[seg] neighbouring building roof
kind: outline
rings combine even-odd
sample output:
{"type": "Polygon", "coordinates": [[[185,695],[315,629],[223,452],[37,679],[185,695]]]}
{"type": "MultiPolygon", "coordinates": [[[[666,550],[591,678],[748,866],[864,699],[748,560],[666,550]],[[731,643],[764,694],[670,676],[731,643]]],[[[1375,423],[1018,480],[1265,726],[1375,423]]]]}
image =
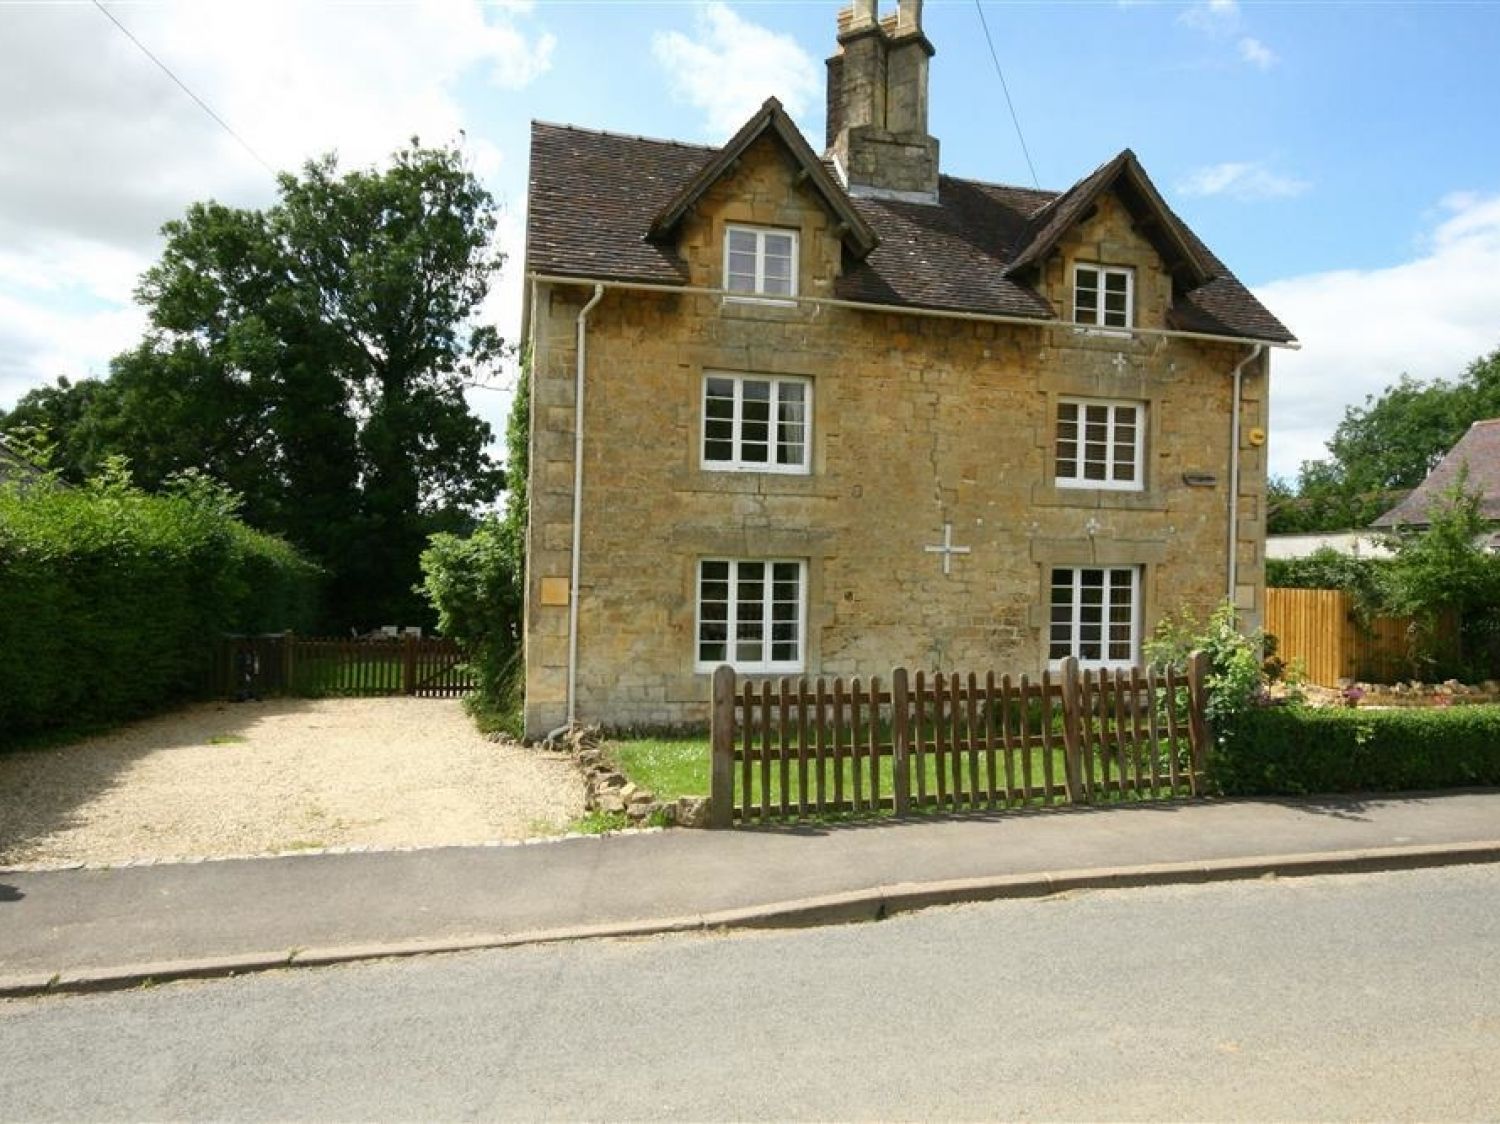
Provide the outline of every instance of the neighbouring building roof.
{"type": "Polygon", "coordinates": [[[35,480],[43,475],[42,470],[7,445],[4,440],[0,438],[0,483],[35,480]]]}
{"type": "Polygon", "coordinates": [[[1488,520],[1500,522],[1500,417],[1475,422],[1426,477],[1422,483],[1397,505],[1372,522],[1371,527],[1422,526],[1428,525],[1430,508],[1456,481],[1465,465],[1468,471],[1467,488],[1481,493],[1481,513],[1488,520]]]}
{"type": "MultiPolygon", "coordinates": [[[[808,173],[835,211],[848,207],[874,236],[875,245],[859,256],[866,240],[858,224],[846,221],[851,252],[833,293],[837,298],[881,304],[1054,320],[1056,310],[1028,284],[1027,267],[1038,264],[1065,230],[1083,216],[1102,190],[1117,189],[1159,248],[1178,285],[1170,326],[1183,330],[1273,342],[1291,342],[1294,337],[1166,206],[1129,149],[1062,194],[941,175],[937,204],[848,196],[832,176],[808,173]]],[[[770,129],[803,161],[811,151],[778,104],[768,103],[726,147],[716,148],[533,122],[527,244],[527,270],[548,275],[685,285],[688,270],[665,235],[682,212],[732,162],[731,147],[744,147],[770,129]],[[782,135],[789,125],[797,143],[782,135]]]]}

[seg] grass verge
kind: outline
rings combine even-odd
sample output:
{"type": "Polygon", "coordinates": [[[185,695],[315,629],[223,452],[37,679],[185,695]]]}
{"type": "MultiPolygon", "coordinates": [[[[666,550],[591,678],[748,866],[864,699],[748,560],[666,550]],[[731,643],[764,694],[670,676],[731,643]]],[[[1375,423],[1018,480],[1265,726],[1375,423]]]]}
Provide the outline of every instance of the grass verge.
{"type": "MultiPolygon", "coordinates": [[[[667,802],[682,796],[708,796],[710,745],[705,737],[628,739],[611,742],[605,747],[607,755],[629,779],[667,802]]],[[[967,792],[987,785],[989,777],[987,755],[940,758],[928,751],[914,765],[911,789],[914,799],[923,787],[930,799],[940,793],[967,792]]],[[[1028,783],[1036,792],[1032,802],[1040,802],[1040,792],[1049,782],[1056,787],[1066,783],[1062,749],[1054,750],[1050,758],[1039,748],[1028,753],[1016,752],[1008,770],[1003,752],[996,752],[995,781],[1023,789],[1028,783]]],[[[831,767],[825,770],[823,792],[831,800],[838,790],[850,795],[854,789],[856,763],[844,759],[839,777],[831,767]]],[[[790,803],[799,802],[802,791],[800,763],[794,760],[788,763],[786,788],[790,803]]],[[[888,756],[880,759],[879,790],[883,796],[894,792],[893,762],[888,756]]],[[[774,803],[779,803],[782,788],[780,762],[770,762],[770,792],[774,803]]],[[[759,802],[763,786],[760,762],[751,762],[751,803],[759,802]]],[[[807,788],[810,801],[816,796],[817,765],[809,760],[807,788]]],[[[1151,799],[1147,794],[1109,792],[1105,799],[1125,801],[1151,799]]],[[[1094,780],[1108,789],[1103,762],[1094,761],[1094,780]]],[[[1157,764],[1165,790],[1168,772],[1165,760],[1157,764]]],[[[1108,779],[1119,779],[1118,766],[1111,762],[1108,779]]],[[[736,762],[736,790],[741,786],[742,765],[736,762]]],[[[1149,775],[1150,762],[1142,761],[1142,773],[1149,775]]],[[[868,792],[868,776],[864,776],[861,792],[868,792]]],[[[857,768],[868,770],[868,761],[860,761],[857,768]]]]}

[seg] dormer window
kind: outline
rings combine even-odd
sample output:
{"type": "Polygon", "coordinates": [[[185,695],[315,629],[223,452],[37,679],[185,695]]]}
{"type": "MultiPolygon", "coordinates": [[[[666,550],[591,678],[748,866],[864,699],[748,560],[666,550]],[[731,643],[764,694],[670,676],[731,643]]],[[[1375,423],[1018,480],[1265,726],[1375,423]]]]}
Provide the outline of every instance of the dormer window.
{"type": "Polygon", "coordinates": [[[1133,270],[1088,263],[1077,263],[1074,272],[1074,322],[1080,325],[1095,326],[1104,329],[1129,329],[1133,322],[1133,270]]]}
{"type": "Polygon", "coordinates": [[[726,232],[725,255],[725,289],[730,293],[748,298],[783,299],[795,297],[797,288],[798,254],[797,234],[791,231],[729,225],[726,232]]]}

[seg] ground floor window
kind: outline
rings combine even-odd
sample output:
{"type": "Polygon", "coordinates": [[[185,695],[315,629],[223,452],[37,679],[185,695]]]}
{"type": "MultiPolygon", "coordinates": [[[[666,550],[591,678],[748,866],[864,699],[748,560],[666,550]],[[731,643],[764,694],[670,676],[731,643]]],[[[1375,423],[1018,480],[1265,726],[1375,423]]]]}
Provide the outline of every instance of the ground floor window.
{"type": "Polygon", "coordinates": [[[1073,655],[1085,667],[1129,666],[1139,662],[1140,567],[1060,567],[1051,569],[1049,659],[1054,662],[1073,655]]]}
{"type": "Polygon", "coordinates": [[[803,669],[806,563],[799,560],[742,560],[704,559],[698,568],[696,666],[704,672],[727,662],[740,672],[795,672],[803,669]]]}

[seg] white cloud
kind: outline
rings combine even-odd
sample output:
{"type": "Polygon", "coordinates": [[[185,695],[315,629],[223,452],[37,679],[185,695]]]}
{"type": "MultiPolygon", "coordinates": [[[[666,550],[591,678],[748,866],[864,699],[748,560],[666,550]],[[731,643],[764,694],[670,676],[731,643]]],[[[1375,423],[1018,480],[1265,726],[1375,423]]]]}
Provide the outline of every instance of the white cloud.
{"type": "Polygon", "coordinates": [[[1291,175],[1274,172],[1258,162],[1225,162],[1194,170],[1177,185],[1177,192],[1188,197],[1203,197],[1223,195],[1242,200],[1255,200],[1290,197],[1302,194],[1311,186],[1310,182],[1291,175]]]}
{"type": "Polygon", "coordinates": [[[1500,259],[1500,196],[1454,195],[1443,201],[1444,217],[1414,260],[1384,269],[1339,271],[1277,281],[1258,288],[1255,294],[1302,340],[1302,351],[1275,353],[1272,380],[1271,471],[1293,476],[1301,461],[1326,456],[1324,446],[1347,406],[1361,404],[1367,395],[1378,395],[1404,372],[1423,379],[1456,377],[1472,360],[1500,346],[1500,259]]]}
{"type": "MultiPolygon", "coordinates": [[[[821,65],[789,35],[776,34],[739,16],[724,3],[715,2],[700,6],[695,13],[695,31],[692,37],[679,31],[659,32],[653,39],[653,53],[659,65],[667,71],[675,95],[703,113],[706,135],[721,142],[741,126],[768,97],[776,96],[795,118],[817,106],[823,83],[821,65]]],[[[799,120],[805,132],[809,123],[799,120]]]]}
{"type": "Polygon", "coordinates": [[[1270,69],[1277,61],[1277,57],[1273,51],[1257,38],[1247,36],[1240,39],[1239,44],[1240,55],[1243,60],[1263,70],[1270,69]]]}
{"type": "MultiPolygon", "coordinates": [[[[263,206],[274,198],[273,178],[92,5],[29,5],[6,9],[0,46],[0,230],[0,353],[0,407],[11,403],[28,368],[37,382],[99,369],[117,345],[111,325],[141,320],[128,306],[135,277],[159,252],[159,227],[195,200],[214,198],[236,205],[263,206]],[[85,340],[109,350],[93,353],[80,349],[85,340]]],[[[111,6],[111,12],[275,168],[293,170],[308,158],[336,148],[345,167],[377,163],[415,134],[432,143],[454,140],[466,123],[457,86],[472,78],[487,82],[501,101],[549,68],[556,40],[535,26],[528,3],[487,6],[478,0],[368,6],[261,0],[254,4],[181,3],[111,6]]],[[[471,164],[482,177],[494,174],[503,156],[491,143],[470,141],[471,164]]]]}
{"type": "Polygon", "coordinates": [[[1271,47],[1260,39],[1245,33],[1245,21],[1237,0],[1204,0],[1187,5],[1178,15],[1177,22],[1198,32],[1218,44],[1225,44],[1237,35],[1235,42],[1240,60],[1261,70],[1268,70],[1277,63],[1278,57],[1271,47]]]}
{"type": "Polygon", "coordinates": [[[1239,26],[1241,15],[1237,0],[1203,0],[1189,5],[1178,15],[1178,22],[1197,30],[1212,34],[1224,34],[1239,26]]]}

